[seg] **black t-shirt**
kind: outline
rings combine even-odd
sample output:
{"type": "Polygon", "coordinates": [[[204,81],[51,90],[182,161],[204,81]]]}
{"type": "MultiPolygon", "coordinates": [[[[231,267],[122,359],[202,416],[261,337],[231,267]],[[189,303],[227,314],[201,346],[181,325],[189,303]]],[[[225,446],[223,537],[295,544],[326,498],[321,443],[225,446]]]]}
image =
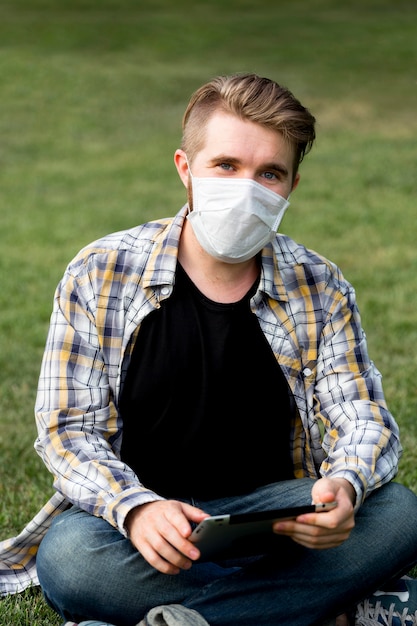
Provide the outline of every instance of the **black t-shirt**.
{"type": "Polygon", "coordinates": [[[134,470],[143,484],[161,495],[171,498],[190,497],[208,499],[247,492],[261,485],[294,477],[289,451],[289,431],[294,409],[293,399],[284,376],[260,328],[257,318],[250,310],[249,301],[257,286],[236,304],[219,304],[202,295],[179,264],[173,294],[143,321],[135,345],[120,400],[120,408],[123,424],[122,460],[134,470]]]}

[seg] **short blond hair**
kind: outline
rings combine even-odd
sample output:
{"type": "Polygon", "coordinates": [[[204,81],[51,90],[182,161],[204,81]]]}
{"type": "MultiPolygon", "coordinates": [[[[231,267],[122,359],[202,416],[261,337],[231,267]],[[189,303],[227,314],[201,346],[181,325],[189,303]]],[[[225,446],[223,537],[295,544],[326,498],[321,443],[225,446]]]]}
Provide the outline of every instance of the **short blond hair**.
{"type": "Polygon", "coordinates": [[[193,92],[183,117],[183,133],[181,147],[186,153],[190,162],[204,146],[206,125],[211,115],[219,110],[256,123],[280,133],[295,148],[294,175],[304,157],[311,149],[315,139],[315,119],[308,109],[303,106],[288,89],[270,79],[261,77],[255,74],[235,74],[228,76],[217,76],[193,92]]]}

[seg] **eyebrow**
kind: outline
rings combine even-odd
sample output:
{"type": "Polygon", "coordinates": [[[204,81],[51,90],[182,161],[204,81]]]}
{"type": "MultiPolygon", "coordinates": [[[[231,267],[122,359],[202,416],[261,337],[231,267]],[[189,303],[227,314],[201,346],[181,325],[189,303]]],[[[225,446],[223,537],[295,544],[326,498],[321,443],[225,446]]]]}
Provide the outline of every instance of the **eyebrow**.
{"type": "Polygon", "coordinates": [[[288,176],[289,172],[288,169],[281,164],[272,162],[273,163],[267,163],[263,165],[262,169],[267,170],[273,170],[278,171],[287,176],[288,176]]]}
{"type": "MultiPolygon", "coordinates": [[[[221,162],[239,165],[242,165],[242,160],[238,158],[229,156],[226,154],[221,154],[209,160],[209,165],[214,165],[221,162]]],[[[281,173],[286,176],[288,176],[289,172],[287,168],[280,163],[275,162],[263,163],[260,169],[264,171],[273,170],[281,173]]]]}

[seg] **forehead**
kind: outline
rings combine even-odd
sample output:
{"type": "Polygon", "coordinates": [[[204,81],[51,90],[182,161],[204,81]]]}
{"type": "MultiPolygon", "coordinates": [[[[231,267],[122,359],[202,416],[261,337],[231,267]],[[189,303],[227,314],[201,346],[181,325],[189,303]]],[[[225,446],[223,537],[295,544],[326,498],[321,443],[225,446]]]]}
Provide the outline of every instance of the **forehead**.
{"type": "Polygon", "coordinates": [[[241,158],[244,154],[247,159],[263,160],[267,162],[278,158],[289,164],[293,162],[295,151],[294,146],[284,139],[281,133],[275,130],[221,111],[217,111],[212,114],[207,122],[205,130],[205,136],[200,155],[213,158],[217,154],[227,154],[231,157],[235,156],[241,158]]]}

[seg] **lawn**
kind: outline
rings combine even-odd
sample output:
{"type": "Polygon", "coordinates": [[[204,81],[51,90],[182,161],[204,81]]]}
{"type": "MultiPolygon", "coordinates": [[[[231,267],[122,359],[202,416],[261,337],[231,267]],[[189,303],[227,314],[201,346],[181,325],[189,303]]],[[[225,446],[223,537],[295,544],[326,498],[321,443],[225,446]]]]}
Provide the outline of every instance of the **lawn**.
{"type": "MultiPolygon", "coordinates": [[[[289,87],[318,119],[318,142],[301,167],[301,181],[281,228],[297,240],[333,259],[355,286],[372,357],[383,374],[387,400],[401,427],[404,450],[398,478],[417,493],[417,466],[415,455],[417,440],[417,331],[416,174],[417,152],[417,7],[414,0],[349,0],[286,0],[258,3],[253,0],[205,1],[135,0],[4,0],[0,7],[0,261],[1,278],[0,305],[0,404],[2,427],[0,431],[0,527],[2,539],[18,533],[51,494],[51,479],[33,449],[35,430],[33,410],[38,375],[52,304],[53,292],[69,260],[84,245],[102,235],[157,217],[175,214],[186,199],[173,165],[173,152],[179,144],[182,112],[192,91],[215,74],[249,70],[270,77],[289,87]]],[[[36,589],[0,602],[0,623],[4,626],[55,626],[61,622],[46,606],[36,589]]]]}

